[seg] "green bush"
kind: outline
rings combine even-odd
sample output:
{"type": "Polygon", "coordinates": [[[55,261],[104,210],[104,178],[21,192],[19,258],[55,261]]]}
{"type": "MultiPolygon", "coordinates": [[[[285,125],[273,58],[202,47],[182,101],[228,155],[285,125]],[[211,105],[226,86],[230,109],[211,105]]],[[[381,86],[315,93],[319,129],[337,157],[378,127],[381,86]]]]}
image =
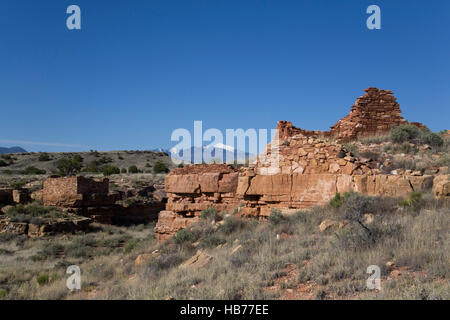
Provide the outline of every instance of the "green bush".
{"type": "Polygon", "coordinates": [[[99,173],[100,171],[99,165],[98,161],[94,160],[95,161],[91,161],[83,170],[83,172],[95,173],[99,173]]]}
{"type": "Polygon", "coordinates": [[[421,210],[420,209],[423,203],[422,193],[417,191],[415,191],[410,194],[407,199],[405,199],[398,201],[398,205],[405,208],[410,208],[415,211],[421,210]]]}
{"type": "Polygon", "coordinates": [[[62,158],[57,161],[57,164],[58,174],[62,176],[67,176],[74,175],[79,172],[82,168],[83,164],[83,159],[81,156],[77,155],[71,158],[62,158]]]}
{"type": "Polygon", "coordinates": [[[209,220],[219,221],[219,216],[215,207],[211,207],[202,211],[200,216],[202,219],[209,220]]]}
{"type": "Polygon", "coordinates": [[[28,175],[41,175],[46,173],[46,171],[35,167],[34,166],[30,166],[20,172],[23,174],[28,175]]]}
{"type": "Polygon", "coordinates": [[[133,174],[135,174],[139,172],[138,168],[136,167],[138,166],[133,165],[128,168],[128,173],[133,174]]]}
{"type": "Polygon", "coordinates": [[[195,241],[196,239],[195,235],[190,231],[185,229],[180,229],[173,237],[173,241],[177,244],[181,244],[195,241]]]}
{"type": "Polygon", "coordinates": [[[126,168],[122,168],[121,171],[122,174],[126,174],[127,173],[127,169],[126,168]]]}
{"type": "Polygon", "coordinates": [[[44,285],[49,283],[50,279],[48,274],[40,274],[37,278],[37,283],[40,285],[44,285]]]}
{"type": "Polygon", "coordinates": [[[442,137],[438,134],[434,133],[427,129],[423,129],[420,131],[419,138],[421,144],[427,144],[433,147],[439,147],[443,145],[444,141],[442,137]]]}
{"type": "Polygon", "coordinates": [[[8,163],[3,160],[0,160],[0,167],[4,167],[10,165],[8,163]]]}
{"type": "Polygon", "coordinates": [[[7,294],[7,291],[5,290],[0,290],[0,299],[5,298],[7,294]]]}
{"type": "Polygon", "coordinates": [[[48,161],[52,160],[51,159],[48,153],[41,153],[39,156],[38,161],[44,162],[48,161]]]}
{"type": "Polygon", "coordinates": [[[285,219],[280,210],[273,209],[271,212],[271,213],[268,218],[268,221],[272,224],[276,225],[284,221],[285,219]]]}
{"type": "Polygon", "coordinates": [[[393,142],[398,143],[402,143],[408,141],[412,141],[415,139],[419,136],[419,131],[418,127],[415,126],[410,124],[403,124],[405,125],[396,126],[392,127],[391,131],[390,132],[390,137],[393,142]]]}
{"type": "Polygon", "coordinates": [[[344,202],[344,198],[341,196],[339,192],[337,192],[333,198],[329,201],[329,205],[333,208],[338,208],[342,206],[344,202]]]}
{"type": "Polygon", "coordinates": [[[104,166],[102,170],[104,176],[109,176],[113,174],[120,174],[120,169],[114,166],[106,165],[108,166],[104,166]]]}
{"type": "Polygon", "coordinates": [[[153,168],[154,173],[168,173],[169,171],[168,167],[163,163],[161,161],[157,161],[159,162],[156,162],[153,168]]]}

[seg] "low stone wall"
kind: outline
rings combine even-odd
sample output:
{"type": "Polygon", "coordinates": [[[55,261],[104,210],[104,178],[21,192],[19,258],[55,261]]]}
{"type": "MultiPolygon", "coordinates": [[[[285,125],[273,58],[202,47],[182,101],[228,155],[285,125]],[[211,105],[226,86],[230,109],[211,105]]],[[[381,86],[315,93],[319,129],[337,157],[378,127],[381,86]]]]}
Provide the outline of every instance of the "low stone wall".
{"type": "Polygon", "coordinates": [[[77,231],[86,231],[91,223],[93,222],[92,219],[80,217],[81,218],[67,219],[60,219],[58,220],[40,224],[34,224],[26,222],[14,222],[9,220],[8,218],[0,219],[0,233],[11,233],[21,235],[26,235],[30,237],[43,237],[63,233],[71,233],[77,231]]]}

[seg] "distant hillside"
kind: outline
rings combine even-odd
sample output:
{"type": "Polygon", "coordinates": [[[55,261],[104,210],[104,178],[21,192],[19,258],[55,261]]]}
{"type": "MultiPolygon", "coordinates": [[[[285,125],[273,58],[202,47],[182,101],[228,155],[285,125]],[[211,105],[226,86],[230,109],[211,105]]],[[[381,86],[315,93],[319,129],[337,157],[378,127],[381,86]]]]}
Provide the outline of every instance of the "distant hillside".
{"type": "Polygon", "coordinates": [[[36,153],[32,152],[26,153],[19,153],[7,158],[0,159],[3,161],[3,165],[0,165],[0,176],[4,175],[19,174],[27,168],[32,167],[45,171],[47,175],[56,173],[59,160],[64,158],[71,159],[75,156],[81,157],[82,163],[82,171],[88,173],[102,172],[103,166],[113,166],[122,169],[128,170],[131,166],[136,166],[137,172],[148,173],[153,173],[153,167],[159,162],[165,164],[168,169],[173,169],[175,166],[168,155],[164,152],[144,151],[112,151],[102,152],[92,151],[90,152],[75,152],[45,153],[36,153]]]}
{"type": "Polygon", "coordinates": [[[5,147],[0,147],[0,154],[18,153],[24,153],[28,152],[24,149],[20,147],[16,146],[12,147],[9,147],[11,148],[5,147]]]}

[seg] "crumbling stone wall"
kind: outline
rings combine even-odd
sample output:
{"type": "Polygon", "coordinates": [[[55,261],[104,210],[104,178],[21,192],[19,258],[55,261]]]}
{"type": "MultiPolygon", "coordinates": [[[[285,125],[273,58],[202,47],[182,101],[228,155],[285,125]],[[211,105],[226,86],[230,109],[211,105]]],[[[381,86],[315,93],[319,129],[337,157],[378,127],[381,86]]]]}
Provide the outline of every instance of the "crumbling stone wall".
{"type": "MultiPolygon", "coordinates": [[[[368,88],[364,96],[358,98],[349,115],[340,120],[328,131],[309,131],[294,127],[291,122],[283,121],[278,122],[277,127],[276,143],[270,143],[263,154],[259,156],[257,162],[248,168],[242,168],[239,172],[226,165],[194,165],[174,170],[166,179],[166,190],[169,199],[165,211],[161,211],[155,231],[158,239],[164,240],[191,223],[200,215],[201,211],[213,206],[219,211],[234,209],[242,216],[264,217],[269,215],[274,208],[286,213],[325,204],[338,192],[356,191],[364,194],[395,197],[408,195],[412,191],[429,190],[433,184],[433,176],[412,174],[394,175],[381,174],[381,164],[374,160],[353,156],[341,143],[366,135],[382,134],[388,132],[392,126],[409,123],[402,116],[399,106],[391,91],[368,88]]],[[[446,185],[436,190],[436,194],[446,194],[446,185]]],[[[421,123],[412,123],[421,128],[421,123]]]]}
{"type": "Polygon", "coordinates": [[[239,172],[230,166],[223,164],[215,164],[207,165],[203,164],[174,169],[167,177],[165,185],[168,201],[166,205],[166,211],[161,212],[159,215],[158,223],[155,229],[158,239],[163,240],[188,224],[197,220],[203,210],[213,207],[220,211],[228,210],[236,208],[238,201],[236,194],[239,172]]]}
{"type": "MultiPolygon", "coordinates": [[[[362,96],[357,98],[355,103],[351,108],[350,114],[339,120],[336,124],[331,127],[330,135],[340,141],[347,141],[354,140],[360,137],[387,133],[395,125],[407,124],[409,122],[402,117],[401,111],[398,103],[391,90],[383,90],[371,87],[364,90],[366,93],[362,96]]],[[[420,123],[415,122],[411,124],[423,127],[420,123]]]]}
{"type": "Polygon", "coordinates": [[[44,182],[44,186],[42,192],[42,201],[45,206],[54,206],[81,216],[92,217],[96,222],[105,223],[141,223],[147,221],[156,219],[159,211],[164,210],[164,204],[160,202],[155,202],[148,204],[134,204],[125,206],[121,203],[117,203],[122,199],[120,193],[109,193],[109,180],[105,178],[100,180],[96,180],[80,176],[72,176],[74,177],[53,178],[49,178],[44,182]]]}

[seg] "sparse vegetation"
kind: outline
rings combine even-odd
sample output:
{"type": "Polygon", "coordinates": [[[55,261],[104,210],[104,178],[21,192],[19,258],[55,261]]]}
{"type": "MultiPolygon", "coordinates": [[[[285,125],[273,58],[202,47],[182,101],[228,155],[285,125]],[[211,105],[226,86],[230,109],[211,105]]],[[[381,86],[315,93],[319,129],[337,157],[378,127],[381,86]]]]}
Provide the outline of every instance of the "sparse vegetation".
{"type": "Polygon", "coordinates": [[[154,174],[155,173],[167,173],[169,172],[169,168],[163,163],[161,161],[157,161],[153,167],[154,174]]]}

